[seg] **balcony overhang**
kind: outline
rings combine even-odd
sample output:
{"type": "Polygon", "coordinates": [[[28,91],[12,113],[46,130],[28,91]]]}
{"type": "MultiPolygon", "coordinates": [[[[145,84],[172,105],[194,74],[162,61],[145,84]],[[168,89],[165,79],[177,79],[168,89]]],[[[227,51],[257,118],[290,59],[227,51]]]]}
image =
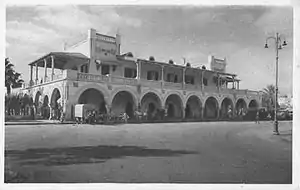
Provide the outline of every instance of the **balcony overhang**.
{"type": "Polygon", "coordinates": [[[80,53],[62,52],[50,52],[50,53],[45,55],[34,61],[28,64],[31,66],[36,66],[36,63],[38,67],[44,67],[44,60],[48,61],[47,62],[47,68],[51,68],[52,66],[51,60],[51,56],[55,57],[54,58],[54,63],[55,61],[54,68],[57,69],[71,69],[75,66],[76,66],[88,63],[90,59],[86,56],[80,53]]]}

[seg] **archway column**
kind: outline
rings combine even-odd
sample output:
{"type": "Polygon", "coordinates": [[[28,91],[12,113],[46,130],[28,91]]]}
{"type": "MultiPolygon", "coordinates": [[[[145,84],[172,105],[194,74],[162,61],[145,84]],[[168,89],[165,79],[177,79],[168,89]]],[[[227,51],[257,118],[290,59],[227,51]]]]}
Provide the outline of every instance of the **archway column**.
{"type": "Polygon", "coordinates": [[[182,119],[186,119],[185,116],[185,114],[186,106],[183,106],[182,109],[182,119]]]}

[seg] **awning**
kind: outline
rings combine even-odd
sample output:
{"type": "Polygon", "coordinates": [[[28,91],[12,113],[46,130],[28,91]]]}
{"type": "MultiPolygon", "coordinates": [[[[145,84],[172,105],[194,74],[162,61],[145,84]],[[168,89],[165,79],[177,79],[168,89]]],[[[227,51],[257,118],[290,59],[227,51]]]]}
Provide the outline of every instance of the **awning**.
{"type": "Polygon", "coordinates": [[[47,64],[47,68],[51,68],[51,56],[54,56],[54,60],[55,64],[54,63],[54,68],[59,69],[71,69],[75,66],[84,64],[89,62],[90,59],[86,56],[80,53],[66,52],[50,52],[50,53],[45,55],[38,59],[30,63],[29,65],[33,65],[34,67],[37,63],[38,67],[44,67],[44,61],[46,58],[47,64]]]}

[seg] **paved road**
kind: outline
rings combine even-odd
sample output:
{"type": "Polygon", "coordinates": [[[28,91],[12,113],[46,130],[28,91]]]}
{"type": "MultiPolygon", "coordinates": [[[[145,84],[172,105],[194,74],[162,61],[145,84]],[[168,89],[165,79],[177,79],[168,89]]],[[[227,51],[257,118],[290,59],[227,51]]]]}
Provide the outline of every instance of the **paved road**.
{"type": "Polygon", "coordinates": [[[170,182],[177,183],[292,183],[292,122],[280,122],[281,136],[272,136],[272,123],[264,122],[258,125],[248,122],[209,122],[205,123],[179,123],[157,124],[132,124],[109,126],[93,125],[63,125],[5,126],[5,161],[6,171],[12,171],[23,178],[19,181],[28,182],[131,182],[136,183],[145,182],[166,183],[170,182]]]}

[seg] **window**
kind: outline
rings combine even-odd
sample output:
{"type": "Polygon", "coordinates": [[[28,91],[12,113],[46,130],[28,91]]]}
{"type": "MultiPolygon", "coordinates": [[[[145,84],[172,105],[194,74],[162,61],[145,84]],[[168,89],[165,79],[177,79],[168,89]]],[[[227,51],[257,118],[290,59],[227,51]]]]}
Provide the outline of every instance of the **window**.
{"type": "Polygon", "coordinates": [[[82,65],[80,68],[80,72],[83,73],[88,73],[88,65],[86,64],[87,65],[82,65]]]}
{"type": "Polygon", "coordinates": [[[102,75],[106,75],[110,74],[110,66],[108,65],[102,65],[101,68],[101,73],[102,75]]]}
{"type": "Polygon", "coordinates": [[[208,84],[207,78],[203,78],[203,83],[206,87],[208,84]]]}
{"type": "Polygon", "coordinates": [[[185,78],[185,83],[188,84],[194,84],[194,76],[186,75],[185,78]]]}
{"type": "Polygon", "coordinates": [[[178,76],[176,74],[174,77],[174,83],[178,83],[178,76]]]}
{"type": "Polygon", "coordinates": [[[147,80],[158,80],[159,77],[159,73],[156,71],[148,71],[147,74],[147,80]]]}
{"type": "Polygon", "coordinates": [[[127,78],[136,78],[137,74],[137,70],[132,68],[125,68],[124,73],[124,77],[127,78]]]}
{"type": "Polygon", "coordinates": [[[77,66],[75,66],[70,70],[76,70],[77,72],[77,66]]]}
{"type": "Polygon", "coordinates": [[[179,83],[178,75],[172,73],[168,73],[167,76],[167,82],[179,83]]]}

